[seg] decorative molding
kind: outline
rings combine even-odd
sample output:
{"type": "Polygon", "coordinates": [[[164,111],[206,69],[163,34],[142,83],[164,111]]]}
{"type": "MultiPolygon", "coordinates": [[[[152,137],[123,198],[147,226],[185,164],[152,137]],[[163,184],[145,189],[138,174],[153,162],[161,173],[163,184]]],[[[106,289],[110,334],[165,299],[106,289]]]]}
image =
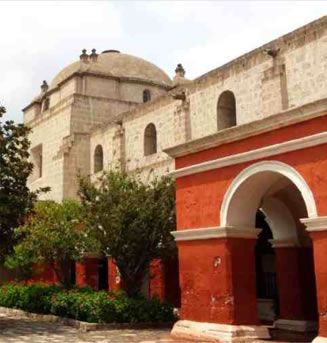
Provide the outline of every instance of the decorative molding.
{"type": "Polygon", "coordinates": [[[327,114],[327,106],[326,97],[307,104],[293,108],[285,110],[276,114],[273,114],[265,118],[222,130],[210,135],[203,137],[171,147],[164,149],[164,152],[173,157],[179,157],[218,146],[254,136],[305,121],[315,118],[323,116],[327,114]]]}
{"type": "Polygon", "coordinates": [[[318,328],[318,323],[314,321],[297,320],[279,319],[278,320],[274,322],[274,328],[291,331],[300,332],[309,332],[316,331],[318,328]]]}
{"type": "Polygon", "coordinates": [[[176,170],[170,173],[170,176],[177,178],[212,170],[233,165],[273,156],[302,149],[308,148],[327,143],[327,132],[320,133],[301,138],[295,139],[281,143],[271,145],[241,153],[232,155],[209,161],[204,162],[176,170]]]}
{"type": "Polygon", "coordinates": [[[308,232],[323,231],[327,231],[327,216],[323,216],[325,217],[306,218],[300,219],[300,220],[306,227],[308,232]]]}
{"type": "Polygon", "coordinates": [[[258,235],[261,231],[261,229],[251,228],[222,227],[210,227],[208,228],[190,229],[174,231],[170,233],[175,237],[176,242],[182,241],[205,240],[210,239],[233,238],[256,239],[258,235]]]}
{"type": "Polygon", "coordinates": [[[269,331],[267,326],[233,325],[212,323],[198,322],[186,320],[179,320],[174,326],[171,332],[171,336],[175,339],[193,340],[197,342],[222,342],[226,343],[233,342],[253,342],[259,339],[269,339],[270,337],[269,331]]]}
{"type": "Polygon", "coordinates": [[[230,208],[230,204],[235,194],[239,188],[241,184],[254,175],[258,173],[269,171],[281,174],[290,180],[298,189],[302,195],[304,201],[307,209],[308,216],[311,218],[317,217],[317,211],[315,202],[313,194],[311,190],[304,179],[299,172],[292,167],[284,163],[277,161],[263,161],[254,164],[246,168],[242,171],[236,176],[226,192],[221,206],[220,215],[220,222],[222,226],[228,226],[228,212],[230,208]]]}

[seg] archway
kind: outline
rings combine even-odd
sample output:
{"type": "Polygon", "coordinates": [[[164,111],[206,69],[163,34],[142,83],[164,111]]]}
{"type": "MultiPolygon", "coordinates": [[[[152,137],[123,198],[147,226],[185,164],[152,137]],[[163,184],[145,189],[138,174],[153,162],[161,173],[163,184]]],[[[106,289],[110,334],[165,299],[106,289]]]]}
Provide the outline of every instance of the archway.
{"type": "Polygon", "coordinates": [[[316,204],[312,192],[303,177],[293,168],[286,164],[275,161],[263,161],[255,164],[243,170],[234,180],[225,194],[221,209],[221,227],[251,228],[261,226],[263,238],[259,235],[256,251],[257,258],[256,275],[257,280],[268,283],[271,288],[262,293],[262,289],[265,285],[257,283],[257,295],[259,319],[269,319],[262,316],[262,303],[269,307],[269,302],[262,301],[262,296],[274,301],[272,306],[276,306],[271,314],[271,320],[275,320],[275,328],[298,331],[314,331],[317,327],[317,306],[312,244],[311,240],[300,220],[302,218],[313,218],[317,216],[316,204]],[[258,213],[262,216],[261,225],[258,225],[258,213]],[[258,262],[258,244],[260,244],[261,254],[258,262]],[[264,267],[258,268],[258,264],[263,264],[263,258],[266,258],[264,267]],[[272,299],[278,295],[279,300],[272,299]],[[259,273],[268,273],[263,276],[259,273]],[[274,290],[275,284],[278,289],[274,290]],[[259,304],[261,298],[261,309],[259,304]],[[276,281],[272,280],[276,276],[276,281]]]}

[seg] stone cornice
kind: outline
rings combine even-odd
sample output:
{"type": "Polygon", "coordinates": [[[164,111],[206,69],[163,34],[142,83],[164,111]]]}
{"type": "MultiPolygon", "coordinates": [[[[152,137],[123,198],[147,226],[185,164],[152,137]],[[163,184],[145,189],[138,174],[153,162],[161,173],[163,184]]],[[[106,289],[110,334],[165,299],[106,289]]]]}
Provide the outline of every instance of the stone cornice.
{"type": "Polygon", "coordinates": [[[299,220],[306,226],[308,232],[323,231],[327,231],[327,216],[322,216],[324,217],[309,218],[305,218],[299,220]]]}
{"type": "Polygon", "coordinates": [[[176,146],[165,149],[164,152],[173,157],[179,157],[196,152],[205,150],[225,144],[251,137],[283,127],[309,120],[327,114],[327,99],[324,98],[300,107],[289,109],[266,118],[248,123],[223,130],[217,132],[211,135],[199,138],[176,146]]]}
{"type": "Polygon", "coordinates": [[[219,227],[210,227],[208,228],[190,229],[174,231],[170,233],[175,237],[176,242],[182,241],[205,240],[209,239],[230,238],[239,238],[252,239],[256,239],[261,230],[253,228],[219,227]]]}
{"type": "Polygon", "coordinates": [[[284,142],[282,143],[270,145],[265,147],[248,151],[201,163],[178,169],[170,173],[173,178],[177,178],[198,173],[212,170],[237,164],[269,157],[281,154],[311,147],[327,143],[327,132],[323,132],[317,134],[284,142]]]}

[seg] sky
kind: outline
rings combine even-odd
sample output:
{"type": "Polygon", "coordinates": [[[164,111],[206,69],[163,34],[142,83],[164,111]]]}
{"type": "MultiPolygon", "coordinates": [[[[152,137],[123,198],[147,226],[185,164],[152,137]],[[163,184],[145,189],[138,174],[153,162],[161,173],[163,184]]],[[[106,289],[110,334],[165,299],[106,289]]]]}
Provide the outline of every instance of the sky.
{"type": "Polygon", "coordinates": [[[3,119],[11,119],[21,123],[23,119],[22,109],[39,93],[43,79],[50,83],[53,77],[67,65],[79,59],[80,51],[85,48],[89,53],[93,47],[99,52],[109,49],[116,49],[122,52],[141,57],[157,65],[172,78],[177,64],[182,63],[186,71],[186,78],[193,79],[276,38],[327,14],[327,1],[321,1],[149,1],[91,1],[1,1],[0,6],[0,104],[6,107],[7,113],[3,119]]]}

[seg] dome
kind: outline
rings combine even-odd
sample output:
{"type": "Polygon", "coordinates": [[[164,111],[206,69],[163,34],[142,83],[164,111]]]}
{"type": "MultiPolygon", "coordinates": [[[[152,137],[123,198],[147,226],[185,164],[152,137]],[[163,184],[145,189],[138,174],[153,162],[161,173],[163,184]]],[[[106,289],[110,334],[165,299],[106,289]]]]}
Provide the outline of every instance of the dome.
{"type": "Polygon", "coordinates": [[[98,74],[116,77],[150,82],[164,86],[171,86],[172,82],[168,75],[162,70],[153,64],[140,58],[127,54],[123,54],[116,50],[107,50],[98,55],[96,61],[88,59],[86,62],[80,60],[69,65],[56,75],[52,81],[50,88],[54,88],[63,81],[76,72],[90,72],[98,74]]]}

